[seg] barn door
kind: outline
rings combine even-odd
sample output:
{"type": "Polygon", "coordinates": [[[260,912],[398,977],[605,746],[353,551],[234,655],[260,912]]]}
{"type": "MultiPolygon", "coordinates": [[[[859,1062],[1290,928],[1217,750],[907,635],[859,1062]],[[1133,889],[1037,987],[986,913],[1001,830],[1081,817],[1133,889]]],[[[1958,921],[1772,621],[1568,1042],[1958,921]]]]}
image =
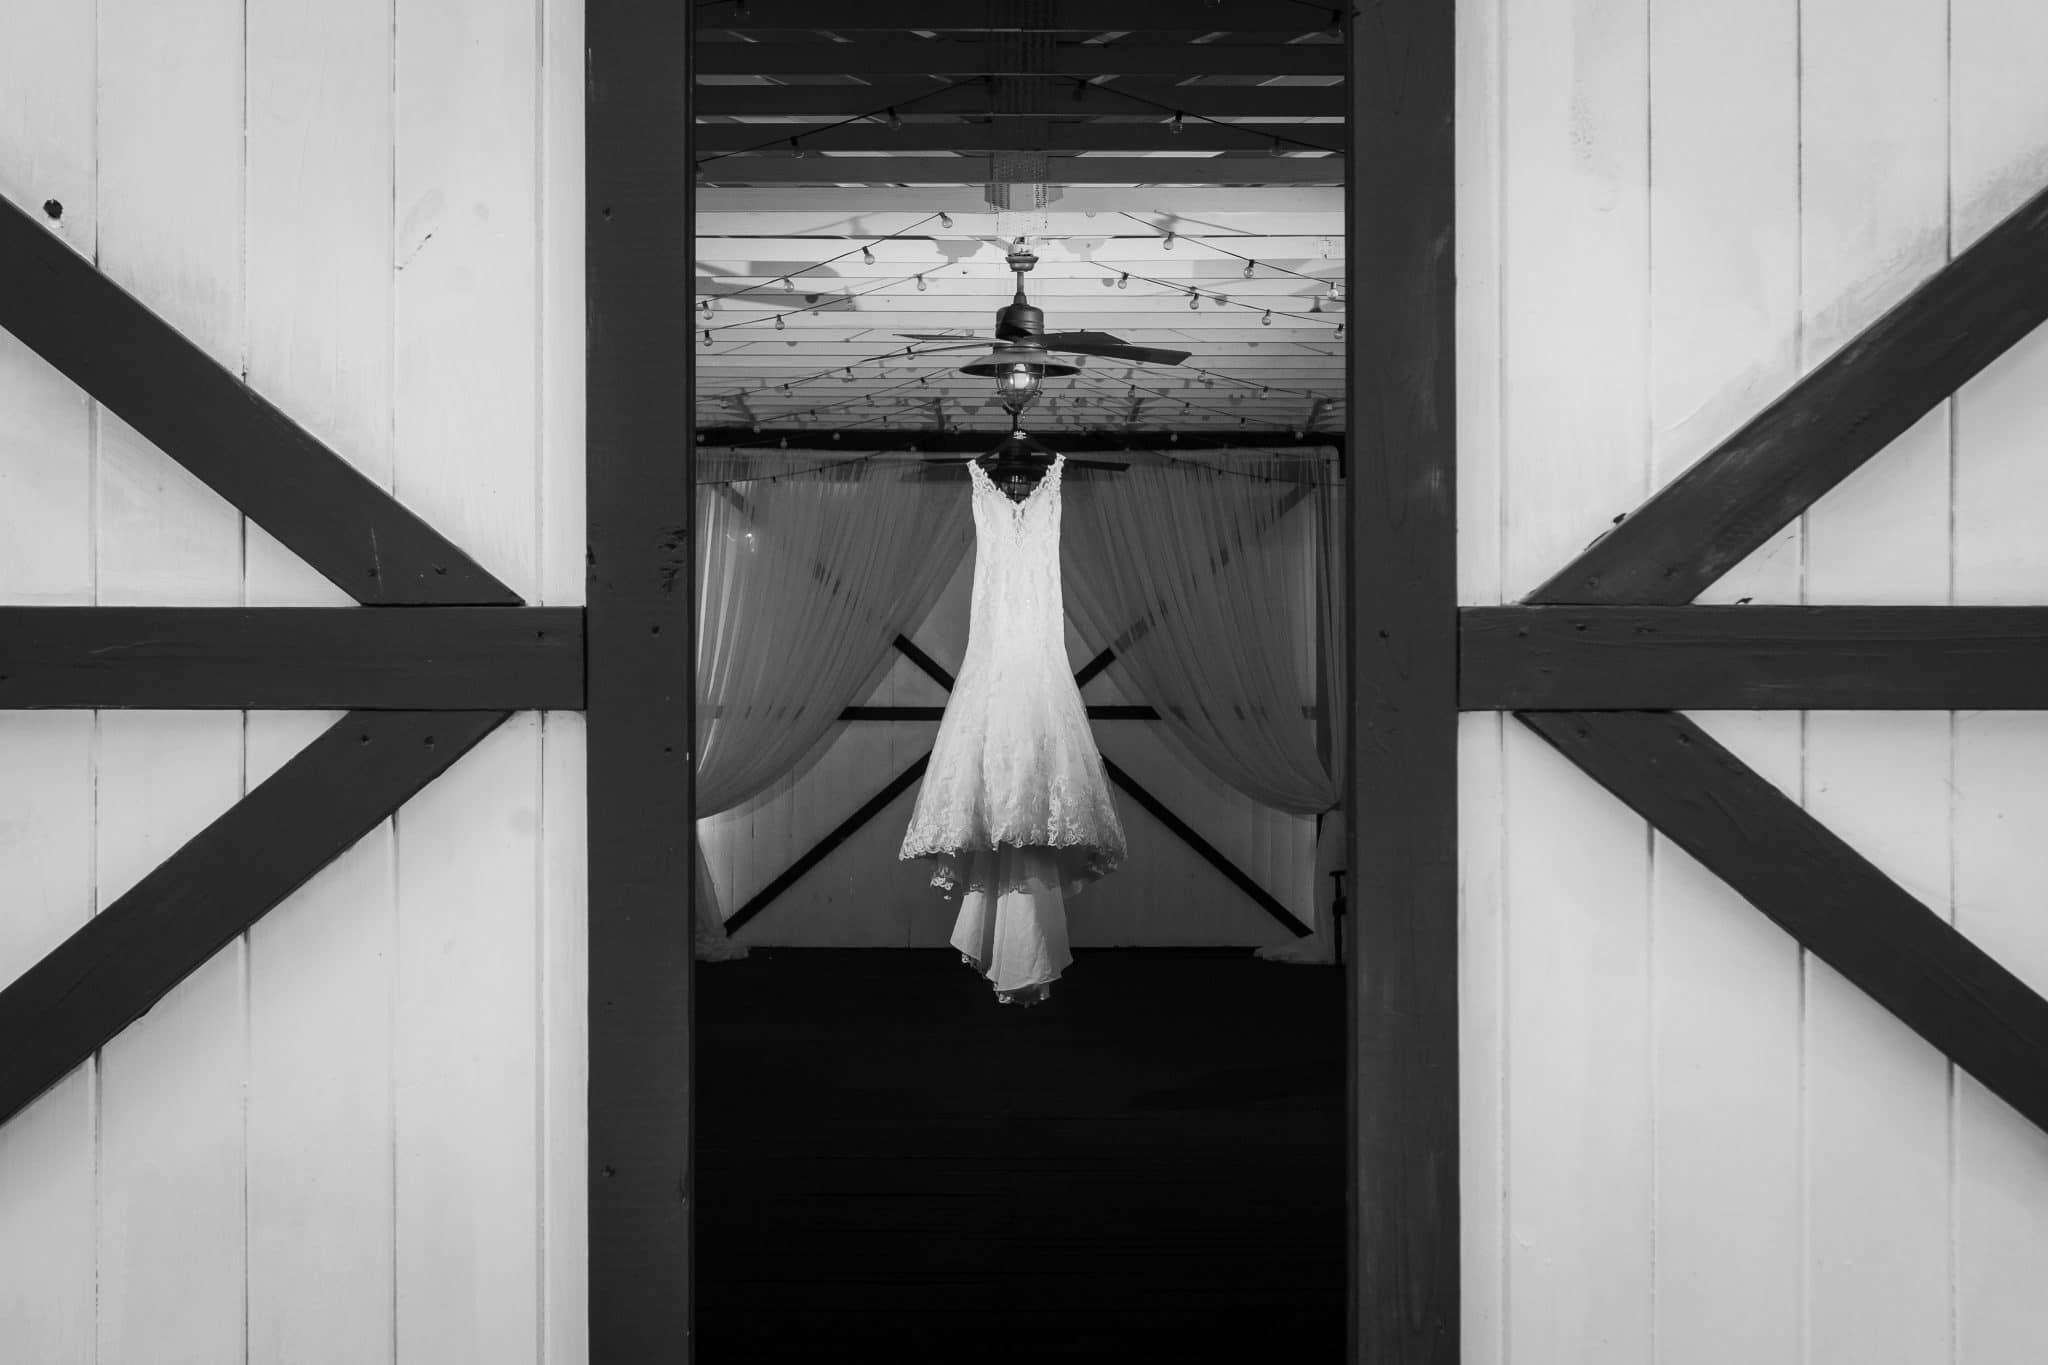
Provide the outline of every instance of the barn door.
{"type": "Polygon", "coordinates": [[[1464,1360],[2029,1360],[2048,1331],[2037,1288],[2048,1261],[2048,961],[2038,911],[2048,700],[2048,564],[2037,527],[2048,232],[2038,68],[2048,37],[2035,6],[1955,3],[1538,4],[1465,7],[1460,92],[1460,584],[1461,830],[1464,1360]]]}

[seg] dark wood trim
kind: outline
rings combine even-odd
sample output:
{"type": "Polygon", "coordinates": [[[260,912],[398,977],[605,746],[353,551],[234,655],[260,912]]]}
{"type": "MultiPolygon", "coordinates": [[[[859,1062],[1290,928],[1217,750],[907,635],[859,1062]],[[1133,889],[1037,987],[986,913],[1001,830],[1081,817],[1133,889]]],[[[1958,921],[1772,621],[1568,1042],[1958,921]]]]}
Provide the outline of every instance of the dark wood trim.
{"type": "MultiPolygon", "coordinates": [[[[993,429],[940,432],[932,429],[872,428],[786,428],[706,427],[698,429],[698,445],[710,449],[777,451],[785,439],[792,448],[832,452],[899,451],[930,454],[981,453],[991,450],[1004,434],[993,429]]],[[[1137,431],[1122,433],[1097,430],[1082,432],[1050,431],[1043,436],[1056,449],[1067,453],[1165,450],[1211,450],[1221,448],[1337,449],[1341,456],[1346,438],[1342,433],[1311,431],[1297,437],[1292,429],[1255,429],[1194,428],[1183,430],[1137,431]]]]}
{"type": "Polygon", "coordinates": [[[1531,594],[1529,603],[1682,603],[1692,599],[2048,318],[2048,190],[2041,191],[1531,594]]]}
{"type": "Polygon", "coordinates": [[[1353,1142],[1352,1360],[1384,1365],[1456,1365],[1460,1355],[1457,628],[1455,516],[1454,7],[1439,0],[1348,6],[1351,162],[1370,169],[1347,185],[1347,253],[1351,274],[1346,399],[1356,453],[1349,481],[1350,752],[1346,772],[1353,881],[1361,897],[1349,969],[1355,1064],[1349,1108],[1353,1142]]]}
{"type": "Polygon", "coordinates": [[[1534,712],[1519,719],[1740,894],[1821,960],[1836,969],[2037,1126],[2048,1128],[2048,1002],[1686,718],[1666,712],[1534,712]]]}
{"type": "Polygon", "coordinates": [[[64,708],[470,710],[582,709],[583,701],[583,614],[581,608],[268,608],[0,607],[0,709],[64,708]]]}
{"type": "MultiPolygon", "coordinates": [[[[1276,137],[1290,150],[1324,149],[1341,152],[1342,127],[1323,125],[1185,121],[1177,132],[1164,119],[1147,123],[1084,123],[1058,120],[1056,113],[1051,119],[992,118],[976,122],[908,123],[892,128],[883,123],[859,122],[807,131],[800,126],[747,124],[704,125],[697,130],[701,157],[760,150],[779,154],[787,148],[774,139],[798,136],[806,153],[843,152],[880,152],[896,155],[1022,151],[1067,154],[1085,151],[1134,153],[1158,151],[1270,152],[1276,137]]],[[[1122,113],[1148,113],[1146,105],[1130,99],[1122,113]]]]}
{"type": "Polygon", "coordinates": [[[365,603],[518,605],[519,595],[107,277],[22,209],[0,197],[0,325],[356,600],[365,603]]]}
{"type": "Polygon", "coordinates": [[[822,838],[724,921],[728,934],[735,933],[801,880],[804,876],[918,782],[926,770],[931,756],[927,753],[900,772],[876,794],[822,838]]]}
{"type": "Polygon", "coordinates": [[[589,1039],[588,1132],[590,1360],[596,1365],[692,1360],[693,1039],[694,655],[694,445],[674,438],[693,425],[694,190],[691,179],[694,5],[587,0],[586,39],[587,583],[589,1039]]]}
{"type": "Polygon", "coordinates": [[[1323,31],[1316,8],[1301,8],[1299,13],[1277,11],[1269,0],[1205,0],[1198,6],[1186,0],[1044,0],[1027,15],[1020,6],[994,24],[990,6],[935,0],[893,0],[878,6],[848,7],[839,0],[699,0],[699,23],[707,32],[732,31],[742,34],[829,31],[835,33],[930,31],[1072,32],[1087,35],[1112,31],[1253,33],[1290,37],[1323,31]]]}
{"type": "Polygon", "coordinates": [[[163,996],[466,753],[505,718],[504,712],[351,712],[0,992],[0,1124],[15,1115],[163,996]]]}
{"type": "Polygon", "coordinates": [[[1282,903],[1115,763],[1103,755],[1104,772],[1112,782],[1247,896],[1264,912],[1299,938],[1311,935],[1314,931],[1282,903]]]}
{"type": "Polygon", "coordinates": [[[1750,606],[1470,607],[1461,612],[1460,705],[1467,710],[1981,709],[2048,710],[2048,607],[1818,606],[1750,606]]]}
{"type": "Polygon", "coordinates": [[[944,690],[950,692],[955,682],[953,675],[904,634],[898,634],[892,642],[894,648],[944,690]]]}
{"type": "Polygon", "coordinates": [[[1116,650],[1112,648],[1105,648],[1094,656],[1074,675],[1077,688],[1085,688],[1089,682],[1108,668],[1116,660],[1116,650]]]}
{"type": "Polygon", "coordinates": [[[698,117],[809,117],[823,121],[866,116],[900,104],[905,119],[918,115],[965,115],[996,118],[1073,117],[1140,114],[1163,107],[1216,118],[1271,118],[1340,117],[1345,110],[1342,85],[1278,87],[1176,84],[1172,78],[1127,78],[1084,86],[1077,82],[1034,83],[1032,88],[1014,92],[1020,109],[994,110],[990,84],[976,79],[948,87],[913,77],[884,77],[863,85],[700,85],[695,93],[698,117]]]}
{"type": "Polygon", "coordinates": [[[1124,75],[1183,76],[1198,68],[1203,75],[1342,76],[1344,50],[1336,44],[1250,43],[1221,42],[1203,45],[1198,52],[1184,44],[1054,42],[1035,71],[1012,49],[1021,45],[970,38],[922,39],[894,29],[855,42],[710,42],[697,52],[698,76],[766,75],[777,76],[817,75],[906,76],[1050,75],[1088,77],[1124,75]]]}

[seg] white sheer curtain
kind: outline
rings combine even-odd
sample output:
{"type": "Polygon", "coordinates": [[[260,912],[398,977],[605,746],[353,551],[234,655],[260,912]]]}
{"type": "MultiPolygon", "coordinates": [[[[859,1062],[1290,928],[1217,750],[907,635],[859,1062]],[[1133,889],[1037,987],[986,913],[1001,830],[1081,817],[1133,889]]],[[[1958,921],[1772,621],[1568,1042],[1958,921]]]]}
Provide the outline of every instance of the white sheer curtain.
{"type": "MultiPolygon", "coordinates": [[[[1111,671],[1132,695],[1154,706],[1180,747],[1222,781],[1262,804],[1295,814],[1323,817],[1338,805],[1343,788],[1343,657],[1337,597],[1342,580],[1341,489],[1326,458],[1222,452],[1207,457],[1129,457],[1124,471],[1069,480],[1065,504],[1064,587],[1068,608],[1090,643],[1115,650],[1111,671]]],[[[1260,954],[1292,961],[1335,961],[1325,882],[1343,844],[1340,836],[1319,838],[1315,935],[1260,954]]],[[[1325,834],[1342,826],[1322,820],[1325,834]]]]}
{"type": "MultiPolygon", "coordinates": [[[[922,620],[972,542],[963,481],[927,478],[923,460],[882,456],[851,460],[824,452],[706,453],[700,457],[697,493],[698,574],[696,783],[698,815],[707,818],[748,800],[822,751],[841,711],[870,692],[890,664],[893,639],[922,620]]],[[[745,955],[726,939],[709,871],[697,854],[696,956],[713,960],[745,955]]]]}

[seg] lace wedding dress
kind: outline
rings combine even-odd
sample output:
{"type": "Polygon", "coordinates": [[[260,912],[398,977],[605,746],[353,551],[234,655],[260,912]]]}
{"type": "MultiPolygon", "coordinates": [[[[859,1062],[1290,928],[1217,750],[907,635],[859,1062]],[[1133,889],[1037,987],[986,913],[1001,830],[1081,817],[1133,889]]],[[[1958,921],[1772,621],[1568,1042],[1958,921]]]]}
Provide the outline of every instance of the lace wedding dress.
{"type": "Polygon", "coordinates": [[[950,697],[899,857],[932,860],[933,884],[962,897],[951,943],[992,982],[1003,1003],[1036,1003],[1070,962],[1063,900],[1114,869],[1125,857],[1125,837],[1066,657],[1059,553],[1062,456],[1058,456],[1023,502],[1012,502],[976,463],[968,464],[976,544],[968,645],[960,674],[950,697]]]}

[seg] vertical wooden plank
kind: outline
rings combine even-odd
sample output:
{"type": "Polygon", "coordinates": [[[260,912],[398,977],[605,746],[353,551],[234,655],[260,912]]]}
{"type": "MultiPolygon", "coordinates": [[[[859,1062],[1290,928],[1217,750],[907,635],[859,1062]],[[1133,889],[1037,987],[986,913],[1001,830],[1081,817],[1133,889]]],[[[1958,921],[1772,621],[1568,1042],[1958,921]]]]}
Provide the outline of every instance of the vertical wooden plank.
{"type": "MultiPolygon", "coordinates": [[[[1944,1058],[1824,963],[1806,964],[1805,1153],[1807,1340],[1812,1359],[1949,1359],[1951,1348],[1949,1066],[1944,1058]]],[[[1817,365],[1945,261],[1947,240],[1947,0],[1805,0],[1801,14],[1801,369],[1817,365]]],[[[1949,719],[1946,714],[1814,713],[1807,717],[1805,805],[1930,907],[1949,909],[1949,719]]],[[[1806,595],[1813,602],[1940,603],[1948,601],[1949,416],[1945,403],[1819,502],[1806,516],[1806,595]]]]}
{"type": "MultiPolygon", "coordinates": [[[[94,1063],[85,1064],[0,1129],[0,1224],[9,1231],[0,1241],[0,1337],[25,1358],[62,1365],[86,1365],[94,1360],[94,1063]]],[[[0,982],[10,981],[82,924],[92,910],[93,777],[92,758],[93,716],[86,712],[40,713],[0,713],[0,873],[9,889],[7,914],[0,916],[0,982]]]]}
{"type": "Polygon", "coordinates": [[[690,1063],[693,792],[689,759],[694,743],[693,441],[676,438],[694,428],[690,319],[694,273],[692,153],[693,9],[616,0],[590,0],[586,8],[589,96],[586,125],[588,268],[588,640],[590,1055],[589,1139],[591,1356],[597,1364],[691,1359],[691,1123],[695,1096],[690,1063]]]}
{"type": "MultiPolygon", "coordinates": [[[[1503,715],[1462,716],[1459,735],[1460,999],[1459,1077],[1463,1365],[1503,1365],[1506,1358],[1507,1224],[1505,1077],[1510,1054],[1506,1027],[1505,812],[1503,715]]],[[[1460,0],[1455,18],[1457,47],[1456,144],[1458,602],[1473,605],[1501,603],[1506,585],[1502,582],[1503,380],[1502,346],[1504,175],[1503,5],[1500,0],[1460,0]]]]}
{"type": "MultiPolygon", "coordinates": [[[[1511,1357],[1632,1365],[1650,1357],[1651,1184],[1648,994],[1649,839],[1644,825],[1518,725],[1509,725],[1503,759],[1506,994],[1506,1332],[1511,1357]]],[[[1534,587],[1647,492],[1648,125],[1647,6],[1639,0],[1600,6],[1517,2],[1503,6],[1503,297],[1503,577],[1510,598],[1534,587]]]]}
{"type": "Polygon", "coordinates": [[[1347,258],[1352,264],[1350,327],[1346,382],[1350,429],[1348,620],[1353,665],[1347,800],[1360,905],[1350,966],[1350,1014],[1357,1068],[1348,1093],[1352,1157],[1351,1356],[1355,1360],[1452,1365],[1460,1356],[1456,606],[1455,23],[1452,5],[1415,2],[1354,8],[1348,28],[1347,87],[1351,156],[1374,173],[1352,177],[1346,193],[1347,258]]]}
{"type": "MultiPolygon", "coordinates": [[[[244,947],[237,941],[184,980],[101,1052],[101,1128],[97,1209],[99,1360],[105,1362],[241,1359],[244,1349],[244,1088],[246,1073],[244,947]]],[[[241,796],[241,715],[233,712],[106,712],[101,717],[97,792],[97,892],[103,908],[241,796]]]]}
{"type": "Polygon", "coordinates": [[[528,600],[535,596],[540,352],[538,342],[539,0],[397,0],[396,301],[396,491],[403,500],[528,600]]]}
{"type": "MultiPolygon", "coordinates": [[[[99,1189],[99,1360],[237,1359],[245,1349],[244,1125],[246,961],[239,942],[196,972],[102,1051],[99,1189]]],[[[243,356],[243,32],[240,0],[108,0],[98,7],[98,254],[101,268],[223,363],[240,369],[243,356]]],[[[242,600],[240,516],[230,506],[108,414],[101,413],[96,536],[100,603],[231,605],[242,600]]],[[[97,897],[102,907],[242,794],[242,717],[235,713],[108,713],[101,718],[98,774],[97,897]]]]}
{"type": "MultiPolygon", "coordinates": [[[[1653,1157],[1652,1330],[1659,1360],[1675,1365],[1795,1359],[1799,1341],[1799,951],[1796,944],[1661,834],[1652,838],[1650,960],[1653,1157]]],[[[1651,486],[1663,487],[1787,386],[1795,375],[1798,301],[1798,6],[1785,0],[1737,0],[1711,10],[1677,0],[1654,0],[1650,7],[1651,157],[1649,408],[1651,486]]],[[[1801,765],[1797,714],[1715,715],[1714,734],[1795,792],[1801,765]]],[[[1783,531],[1703,595],[1703,600],[1799,600],[1798,531],[1783,531]]]]}
{"type": "MultiPolygon", "coordinates": [[[[2039,1291],[2048,1261],[2048,1139],[1965,1076],[1957,1076],[1955,1136],[1957,1360],[1975,1365],[2028,1358],[2048,1336],[2048,1301],[2039,1291]]],[[[1956,926],[2037,990],[2048,989],[2048,940],[2039,906],[2044,867],[2039,833],[2048,817],[2048,714],[1962,714],[1956,718],[1954,833],[1956,926]]],[[[1954,402],[1954,594],[1959,603],[2039,603],[2048,560],[2037,518],[2048,484],[2039,452],[2048,433],[2048,416],[2038,399],[2048,375],[2048,332],[2036,331],[1961,390],[1954,402]]],[[[2048,179],[2048,90],[2038,76],[2048,58],[2048,10],[2024,0],[1952,0],[1949,61],[1952,249],[1962,250],[2048,179]]]]}
{"type": "MultiPolygon", "coordinates": [[[[543,720],[541,940],[542,1230],[542,1358],[550,1365],[586,1365],[590,1358],[588,1258],[588,983],[587,732],[582,714],[553,712],[543,720]]],[[[550,605],[580,605],[584,600],[585,499],[584,150],[585,118],[583,5],[575,0],[543,0],[541,196],[541,360],[540,601],[550,605]]]]}
{"type": "MultiPolygon", "coordinates": [[[[395,1336],[392,1024],[397,956],[393,824],[387,820],[249,931],[248,1308],[251,1359],[323,1362],[391,1361],[395,1336]]],[[[391,0],[295,1],[252,8],[248,15],[248,374],[251,384],[386,488],[390,485],[392,425],[391,115],[391,0]]],[[[249,526],[244,592],[254,605],[341,605],[349,599],[255,525],[249,526]]],[[[248,719],[248,784],[259,782],[333,722],[333,713],[252,713],[248,719]]]]}
{"type": "MultiPolygon", "coordinates": [[[[0,1131],[0,1341],[26,1358],[67,1365],[94,1361],[94,1202],[97,1061],[87,1062],[0,1131]]],[[[0,333],[0,563],[0,601],[73,606],[92,602],[94,586],[91,515],[92,405],[84,395],[9,336],[0,333]]],[[[93,718],[89,713],[0,713],[0,879],[9,889],[7,912],[0,915],[0,981],[11,980],[83,923],[93,910],[93,718]]],[[[59,216],[43,219],[84,254],[95,250],[94,173],[95,54],[93,13],[63,0],[31,0],[0,11],[0,196],[32,208],[54,201],[59,216]]]]}
{"type": "MultiPolygon", "coordinates": [[[[398,1358],[536,1361],[541,1343],[540,965],[541,769],[538,715],[519,715],[397,816],[398,978],[396,1014],[398,1358]]],[[[538,590],[540,378],[540,9],[535,1],[399,0],[396,6],[395,492],[528,598],[538,590]]]]}
{"type": "Polygon", "coordinates": [[[527,1362],[538,1360],[540,1279],[538,992],[538,713],[520,713],[400,811],[397,836],[398,980],[395,1020],[397,1359],[527,1362]]]}

